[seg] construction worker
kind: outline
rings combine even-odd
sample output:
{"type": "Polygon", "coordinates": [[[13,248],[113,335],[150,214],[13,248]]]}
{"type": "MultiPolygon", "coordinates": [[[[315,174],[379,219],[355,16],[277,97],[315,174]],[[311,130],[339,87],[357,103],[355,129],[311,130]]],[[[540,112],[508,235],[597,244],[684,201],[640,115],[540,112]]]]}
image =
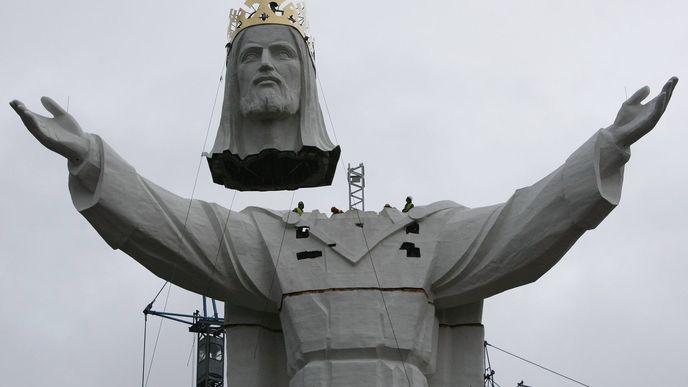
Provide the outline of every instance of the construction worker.
{"type": "Polygon", "coordinates": [[[331,211],[333,215],[338,214],[342,214],[343,212],[343,211],[334,206],[332,208],[331,206],[331,211]]]}
{"type": "Polygon", "coordinates": [[[406,203],[402,211],[404,213],[406,213],[411,210],[414,206],[413,202],[412,204],[412,200],[413,200],[411,196],[407,196],[406,199],[406,203]]]}
{"type": "Polygon", "coordinates": [[[301,216],[303,213],[304,207],[304,203],[301,201],[300,200],[297,207],[293,209],[293,211],[301,216]]]}

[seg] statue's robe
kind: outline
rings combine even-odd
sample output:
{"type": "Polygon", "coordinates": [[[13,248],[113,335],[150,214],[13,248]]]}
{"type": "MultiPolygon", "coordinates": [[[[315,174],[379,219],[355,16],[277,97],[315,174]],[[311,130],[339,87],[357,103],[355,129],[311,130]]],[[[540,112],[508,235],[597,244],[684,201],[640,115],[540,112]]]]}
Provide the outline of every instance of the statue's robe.
{"type": "Polygon", "coordinates": [[[562,166],[532,186],[517,190],[507,203],[472,209],[447,201],[416,207],[407,214],[388,208],[379,213],[351,211],[328,218],[318,212],[298,214],[251,207],[234,213],[216,204],[181,198],[144,179],[97,136],[91,136],[91,153],[80,165],[70,165],[70,188],[74,204],[111,247],[124,251],[157,275],[188,290],[226,301],[229,386],[243,387],[380,386],[479,386],[483,384],[483,352],[482,299],[534,281],[551,268],[586,230],[596,227],[618,202],[628,150],[617,147],[601,130],[570,156],[562,166]]]}

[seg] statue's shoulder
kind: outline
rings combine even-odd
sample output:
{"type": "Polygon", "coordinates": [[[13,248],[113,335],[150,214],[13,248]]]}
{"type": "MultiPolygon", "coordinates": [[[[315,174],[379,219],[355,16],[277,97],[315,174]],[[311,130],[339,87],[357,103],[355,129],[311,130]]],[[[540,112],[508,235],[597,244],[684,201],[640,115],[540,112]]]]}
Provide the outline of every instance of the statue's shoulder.
{"type": "Polygon", "coordinates": [[[426,205],[422,205],[416,206],[408,212],[408,216],[413,219],[418,220],[428,217],[432,215],[437,214],[443,211],[464,211],[469,209],[468,207],[464,206],[452,201],[448,200],[443,200],[426,205]]]}
{"type": "MultiPolygon", "coordinates": [[[[317,210],[310,212],[306,212],[302,215],[298,215],[292,211],[280,210],[276,210],[253,206],[242,209],[241,213],[255,218],[272,219],[279,222],[294,225],[314,223],[319,220],[328,219],[327,215],[321,213],[317,210]]],[[[390,216],[393,218],[403,218],[407,215],[409,219],[420,220],[445,211],[449,211],[454,212],[467,210],[470,208],[449,200],[444,200],[424,205],[419,205],[410,210],[407,214],[403,214],[398,210],[394,208],[385,208],[381,214],[390,216]]]]}
{"type": "Polygon", "coordinates": [[[278,223],[285,223],[293,225],[299,225],[299,223],[307,223],[321,219],[327,219],[327,216],[317,210],[310,212],[304,212],[302,216],[293,211],[281,210],[276,210],[253,206],[249,206],[242,210],[240,213],[255,217],[270,218],[280,222],[278,223]]]}
{"type": "Polygon", "coordinates": [[[278,218],[282,218],[287,211],[281,210],[276,210],[265,208],[254,206],[249,206],[240,211],[240,212],[247,215],[262,214],[269,215],[278,218]]]}

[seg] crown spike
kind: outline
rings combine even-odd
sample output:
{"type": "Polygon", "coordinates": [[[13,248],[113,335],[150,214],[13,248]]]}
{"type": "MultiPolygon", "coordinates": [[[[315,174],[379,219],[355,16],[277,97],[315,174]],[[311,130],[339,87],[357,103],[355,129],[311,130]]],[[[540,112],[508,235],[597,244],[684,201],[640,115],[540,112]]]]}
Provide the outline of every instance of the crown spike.
{"type": "Polygon", "coordinates": [[[309,33],[309,29],[305,6],[302,2],[298,2],[294,0],[246,0],[244,7],[237,9],[231,9],[229,16],[228,39],[229,43],[231,44],[239,32],[247,28],[258,25],[286,25],[295,28],[303,37],[307,45],[312,58],[314,58],[315,54],[313,40],[309,33]]]}

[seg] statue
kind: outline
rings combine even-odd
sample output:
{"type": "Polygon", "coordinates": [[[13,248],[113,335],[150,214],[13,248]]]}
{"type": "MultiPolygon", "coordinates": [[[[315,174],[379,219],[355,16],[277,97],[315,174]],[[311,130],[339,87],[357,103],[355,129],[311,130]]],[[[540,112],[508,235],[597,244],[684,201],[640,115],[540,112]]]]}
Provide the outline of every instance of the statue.
{"type": "MultiPolygon", "coordinates": [[[[415,206],[404,213],[388,206],[379,213],[352,210],[329,218],[317,210],[301,214],[250,207],[235,213],[212,203],[178,197],[141,176],[99,136],[84,132],[73,117],[46,96],[41,101],[53,117],[39,116],[17,100],[10,103],[31,133],[43,145],[68,159],[69,187],[74,205],[112,248],[121,249],[157,275],[191,291],[226,301],[229,386],[274,386],[391,386],[438,387],[483,385],[481,301],[503,291],[535,281],[555,264],[585,231],[595,228],[619,202],[624,166],[630,157],[630,146],[653,129],[664,112],[678,80],[671,77],[657,97],[643,104],[650,92],[644,86],[623,103],[613,124],[600,130],[568,157],[564,164],[534,184],[516,191],[507,202],[480,208],[468,208],[450,201],[415,206]]],[[[294,35],[287,25],[253,24],[239,31],[237,39],[254,42],[259,50],[294,35]]],[[[250,117],[254,114],[275,117],[295,109],[287,102],[281,110],[269,104],[239,107],[250,117]]],[[[276,93],[275,80],[266,79],[265,93],[276,93]]],[[[292,77],[282,84],[298,85],[292,77]]]]}

